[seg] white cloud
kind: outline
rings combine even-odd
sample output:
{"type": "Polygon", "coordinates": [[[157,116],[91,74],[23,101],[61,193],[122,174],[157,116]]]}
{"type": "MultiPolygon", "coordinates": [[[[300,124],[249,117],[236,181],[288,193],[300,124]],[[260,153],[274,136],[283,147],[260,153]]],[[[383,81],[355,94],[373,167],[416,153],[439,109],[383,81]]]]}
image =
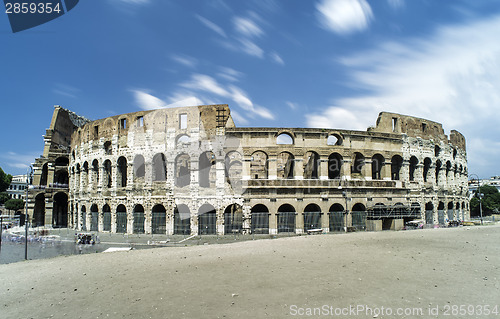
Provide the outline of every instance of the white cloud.
{"type": "Polygon", "coordinates": [[[288,101],[287,100],[286,104],[289,108],[290,106],[290,109],[295,110],[298,108],[298,105],[295,103],[288,101]]]}
{"type": "Polygon", "coordinates": [[[389,5],[394,9],[398,9],[403,7],[405,5],[404,0],[387,0],[389,5]]]}
{"type": "Polygon", "coordinates": [[[370,21],[373,17],[373,15],[370,5],[364,0],[323,0],[315,6],[318,12],[321,25],[327,30],[340,34],[349,34],[357,31],[361,31],[367,28],[370,21]]]}
{"type": "Polygon", "coordinates": [[[282,58],[275,52],[272,52],[269,54],[272,60],[278,64],[282,65],[286,65],[285,64],[282,58]]]}
{"type": "MultiPolygon", "coordinates": [[[[227,100],[230,99],[241,108],[246,111],[246,116],[253,117],[257,116],[268,119],[274,119],[274,115],[267,109],[263,107],[254,105],[254,104],[245,92],[240,88],[234,85],[229,85],[225,86],[217,81],[216,79],[210,76],[202,74],[193,74],[190,80],[179,85],[182,87],[190,90],[196,95],[199,91],[221,97],[227,100]]],[[[206,98],[202,99],[206,101],[206,98]]]]}
{"type": "Polygon", "coordinates": [[[144,110],[151,110],[160,108],[164,107],[166,103],[160,99],[150,94],[143,90],[131,90],[131,92],[133,92],[136,103],[144,110]]]}
{"type": "Polygon", "coordinates": [[[487,20],[455,26],[441,27],[433,34],[423,39],[418,38],[399,43],[384,43],[374,50],[341,60],[343,64],[353,70],[352,86],[370,92],[365,95],[336,99],[332,106],[319,114],[308,115],[308,126],[317,126],[318,122],[325,118],[322,122],[330,127],[341,124],[336,122],[337,117],[345,116],[350,128],[366,127],[375,123],[378,112],[389,111],[421,117],[441,122],[446,130],[455,129],[463,133],[468,141],[468,152],[470,160],[469,171],[483,175],[497,174],[496,159],[500,157],[500,148],[491,148],[491,142],[500,140],[500,127],[497,119],[500,106],[500,43],[497,39],[500,28],[500,15],[487,20]],[[482,154],[489,160],[483,165],[479,165],[475,156],[469,154],[482,154]],[[491,141],[487,146],[489,153],[476,141],[485,139],[491,141]]]}
{"type": "Polygon", "coordinates": [[[214,23],[203,17],[198,15],[196,15],[197,19],[203,24],[207,27],[221,36],[225,38],[227,37],[227,36],[224,30],[220,27],[214,23]]]}
{"type": "Polygon", "coordinates": [[[236,31],[246,37],[258,37],[263,35],[263,32],[261,28],[252,20],[248,18],[239,17],[235,17],[234,19],[233,17],[233,23],[236,31]]]}
{"type": "Polygon", "coordinates": [[[55,83],[55,88],[52,90],[53,92],[54,93],[68,97],[75,98],[77,97],[77,94],[80,90],[76,88],[65,84],[57,83],[56,85],[55,83]]]}
{"type": "Polygon", "coordinates": [[[233,119],[237,125],[244,125],[249,124],[249,121],[245,118],[238,112],[233,109],[232,108],[231,112],[230,112],[233,119]]]}
{"type": "Polygon", "coordinates": [[[167,99],[168,100],[170,104],[166,106],[167,108],[174,107],[197,106],[206,104],[199,98],[195,96],[192,92],[186,91],[188,92],[178,92],[176,93],[172,96],[167,99]]]}
{"type": "Polygon", "coordinates": [[[27,154],[21,154],[11,151],[0,154],[0,165],[3,169],[5,173],[14,175],[19,174],[26,174],[26,171],[29,166],[36,161],[34,160],[41,155],[39,151],[32,152],[27,154]],[[6,168],[8,167],[14,169],[12,170],[6,168]]]}
{"type": "Polygon", "coordinates": [[[231,68],[225,67],[221,67],[221,71],[217,74],[218,76],[223,78],[228,81],[235,82],[239,81],[239,80],[243,75],[244,74],[240,72],[231,68]]]}
{"type": "Polygon", "coordinates": [[[187,55],[179,55],[173,54],[175,55],[171,55],[171,59],[176,62],[180,64],[184,65],[188,67],[193,68],[197,65],[198,62],[197,59],[187,55]]]}
{"type": "Polygon", "coordinates": [[[242,51],[252,56],[263,58],[264,54],[264,53],[263,49],[262,49],[252,41],[244,38],[239,40],[240,46],[241,51],[242,51]]]}

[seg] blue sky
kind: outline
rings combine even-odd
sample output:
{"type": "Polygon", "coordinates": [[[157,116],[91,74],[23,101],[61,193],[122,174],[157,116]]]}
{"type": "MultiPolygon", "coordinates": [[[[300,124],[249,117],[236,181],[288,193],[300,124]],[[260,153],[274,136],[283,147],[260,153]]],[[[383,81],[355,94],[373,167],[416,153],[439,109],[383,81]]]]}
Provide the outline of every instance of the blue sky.
{"type": "Polygon", "coordinates": [[[500,5],[497,1],[355,0],[291,0],[273,1],[251,0],[244,1],[202,0],[82,0],[72,11],[57,19],[32,29],[12,34],[6,14],[0,13],[0,103],[2,111],[0,166],[10,174],[21,174],[43,151],[43,134],[49,125],[54,105],[60,105],[90,119],[97,119],[118,114],[166,106],[179,106],[218,103],[228,103],[237,126],[326,127],[364,130],[374,124],[380,110],[423,117],[443,123],[446,133],[455,128],[467,137],[469,172],[484,177],[499,175],[500,129],[498,114],[500,107],[500,5]]]}

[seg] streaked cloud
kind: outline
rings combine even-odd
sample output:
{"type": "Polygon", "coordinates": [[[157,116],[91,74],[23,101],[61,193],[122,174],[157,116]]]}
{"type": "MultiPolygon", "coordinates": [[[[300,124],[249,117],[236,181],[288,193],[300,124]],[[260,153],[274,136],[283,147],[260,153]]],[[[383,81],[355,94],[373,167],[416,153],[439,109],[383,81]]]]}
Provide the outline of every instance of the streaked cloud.
{"type": "MultiPolygon", "coordinates": [[[[4,172],[8,174],[12,174],[8,167],[16,170],[23,169],[27,170],[30,165],[35,162],[36,158],[40,157],[40,151],[35,151],[28,153],[23,153],[23,154],[11,151],[9,151],[0,153],[0,165],[4,171],[4,172]]],[[[27,174],[24,171],[23,174],[27,174]]]]}
{"type": "Polygon", "coordinates": [[[276,63],[281,65],[285,65],[285,63],[281,57],[281,56],[276,53],[277,52],[272,52],[270,53],[269,54],[270,58],[276,63]]]}
{"type": "Polygon", "coordinates": [[[233,20],[234,27],[236,31],[246,37],[258,37],[263,35],[263,32],[261,28],[257,25],[255,21],[249,18],[239,17],[234,17],[233,20]]]}
{"type": "Polygon", "coordinates": [[[52,91],[54,93],[68,97],[75,98],[77,98],[77,93],[81,91],[80,90],[76,88],[66,84],[57,83],[52,91]]]}
{"type": "Polygon", "coordinates": [[[178,63],[188,67],[193,68],[197,65],[198,61],[198,60],[190,56],[186,55],[180,55],[175,54],[170,56],[170,58],[174,61],[178,63]]]}
{"type": "Polygon", "coordinates": [[[131,90],[131,91],[134,95],[135,100],[137,104],[141,109],[146,110],[151,110],[160,108],[165,107],[166,103],[160,99],[148,93],[148,92],[149,91],[136,89],[137,90],[131,90]]]}
{"type": "Polygon", "coordinates": [[[198,20],[204,25],[208,28],[215,32],[226,39],[227,36],[224,30],[220,27],[214,23],[207,19],[199,15],[195,15],[198,20]]]}
{"type": "Polygon", "coordinates": [[[404,7],[405,3],[404,4],[404,0],[387,0],[389,5],[394,9],[398,9],[404,7]]]}
{"type": "Polygon", "coordinates": [[[244,74],[240,72],[231,68],[225,67],[221,67],[221,70],[217,75],[228,81],[235,82],[239,81],[239,80],[243,75],[244,74]]]}
{"type": "Polygon", "coordinates": [[[370,5],[364,0],[322,0],[315,5],[318,12],[318,16],[321,26],[327,30],[344,35],[365,30],[373,18],[373,14],[370,5]]]}

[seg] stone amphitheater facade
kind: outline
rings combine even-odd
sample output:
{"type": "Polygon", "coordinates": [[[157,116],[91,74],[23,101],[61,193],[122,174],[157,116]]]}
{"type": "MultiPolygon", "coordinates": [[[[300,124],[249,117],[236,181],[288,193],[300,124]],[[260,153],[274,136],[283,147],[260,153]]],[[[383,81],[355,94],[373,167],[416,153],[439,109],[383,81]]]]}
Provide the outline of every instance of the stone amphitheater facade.
{"type": "Polygon", "coordinates": [[[40,224],[73,228],[82,230],[127,233],[179,234],[186,235],[249,233],[274,234],[285,232],[329,232],[355,230],[401,229],[408,220],[422,220],[428,226],[445,224],[446,220],[468,220],[466,141],[463,135],[454,130],[445,135],[441,124],[429,120],[387,112],[380,113],[375,126],[363,131],[311,128],[239,128],[235,126],[228,105],[208,105],[192,107],[169,108],[124,114],[93,121],[86,120],[60,107],[56,107],[50,129],[45,137],[44,155],[35,163],[35,188],[30,191],[30,216],[40,224]],[[68,183],[53,183],[57,172],[66,171],[68,183]],[[37,197],[45,197],[47,206],[37,208],[37,197]],[[55,195],[66,194],[67,203],[59,199],[57,206],[55,195]]]}

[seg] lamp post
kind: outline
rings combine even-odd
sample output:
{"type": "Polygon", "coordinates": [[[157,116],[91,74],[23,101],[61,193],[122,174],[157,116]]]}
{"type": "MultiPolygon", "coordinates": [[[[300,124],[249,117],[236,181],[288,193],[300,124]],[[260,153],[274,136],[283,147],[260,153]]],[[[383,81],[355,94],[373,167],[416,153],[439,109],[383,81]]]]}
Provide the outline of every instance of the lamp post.
{"type": "Polygon", "coordinates": [[[348,203],[347,190],[344,190],[342,193],[342,194],[345,199],[345,227],[344,227],[346,234],[347,232],[347,223],[348,207],[348,203]]]}
{"type": "Polygon", "coordinates": [[[26,187],[25,208],[25,260],[29,259],[28,258],[28,225],[29,221],[28,208],[28,193],[30,182],[33,172],[33,168],[30,164],[27,171],[26,183],[26,187]]]}
{"type": "Polygon", "coordinates": [[[470,174],[471,179],[474,180],[473,177],[475,176],[477,181],[478,187],[476,192],[477,192],[479,198],[480,212],[480,217],[481,225],[483,225],[482,205],[482,195],[480,191],[480,181],[477,175],[475,174],[470,174]]]}

